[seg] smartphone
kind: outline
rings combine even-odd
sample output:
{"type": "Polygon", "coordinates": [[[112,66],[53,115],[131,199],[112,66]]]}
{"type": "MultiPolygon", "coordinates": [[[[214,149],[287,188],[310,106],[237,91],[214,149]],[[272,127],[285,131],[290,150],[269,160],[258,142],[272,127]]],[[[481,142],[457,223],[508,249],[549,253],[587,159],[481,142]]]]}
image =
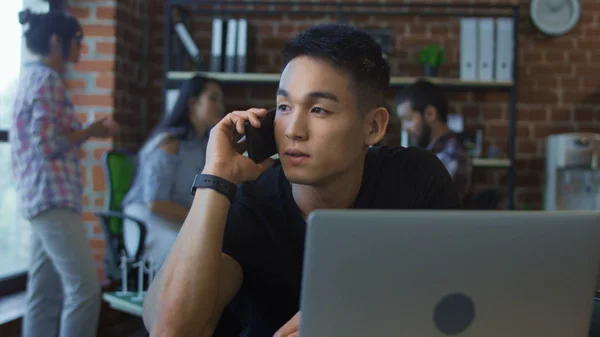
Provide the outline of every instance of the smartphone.
{"type": "Polygon", "coordinates": [[[261,124],[261,128],[255,128],[247,119],[244,124],[246,141],[246,148],[248,153],[248,157],[252,159],[254,162],[259,163],[276,154],[277,150],[274,134],[274,121],[276,113],[276,108],[269,110],[266,116],[259,118],[261,124]]]}

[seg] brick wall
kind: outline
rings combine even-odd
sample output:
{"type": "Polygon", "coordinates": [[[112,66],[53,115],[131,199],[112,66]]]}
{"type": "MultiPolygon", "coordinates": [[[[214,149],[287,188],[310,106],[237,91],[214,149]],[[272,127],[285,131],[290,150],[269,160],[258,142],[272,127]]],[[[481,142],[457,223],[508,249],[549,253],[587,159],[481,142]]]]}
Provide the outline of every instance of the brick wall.
{"type": "MultiPolygon", "coordinates": [[[[116,0],[104,1],[84,1],[68,0],[67,9],[79,19],[82,25],[86,36],[83,54],[79,63],[69,69],[67,77],[67,85],[80,120],[85,123],[100,117],[114,117],[115,105],[115,82],[114,73],[116,57],[115,52],[117,23],[115,19],[115,6],[116,0]]],[[[90,244],[94,251],[94,258],[98,267],[99,278],[104,279],[103,259],[105,251],[103,236],[97,218],[93,215],[93,211],[104,207],[105,185],[100,159],[103,153],[108,149],[112,148],[114,140],[89,140],[83,147],[82,152],[84,191],[84,212],[83,217],[89,231],[90,244]]]]}
{"type": "MultiPolygon", "coordinates": [[[[131,0],[125,1],[69,0],[69,8],[82,22],[86,36],[86,49],[82,61],[69,73],[69,85],[78,112],[83,122],[99,116],[113,116],[122,126],[122,132],[112,141],[94,141],[87,143],[82,152],[85,170],[85,219],[90,229],[90,238],[102,278],[103,242],[98,222],[90,212],[104,206],[105,183],[99,161],[102,153],[113,146],[131,149],[137,148],[161,115],[162,61],[164,38],[164,0],[131,0]]],[[[598,92],[600,64],[597,60],[600,54],[594,47],[599,41],[596,35],[600,30],[600,4],[592,0],[583,0],[583,17],[575,30],[562,37],[548,38],[539,33],[530,22],[528,14],[528,1],[521,1],[519,79],[518,99],[516,200],[518,205],[533,208],[540,208],[543,184],[543,161],[546,135],[553,133],[576,131],[600,132],[600,96],[598,92]]],[[[420,67],[416,63],[416,55],[420,47],[435,41],[446,47],[448,62],[441,68],[441,76],[458,76],[459,28],[457,18],[405,17],[350,17],[352,21],[364,27],[392,27],[395,35],[390,61],[394,75],[421,75],[420,67]]],[[[485,148],[491,144],[498,145],[505,153],[508,133],[508,94],[495,92],[483,93],[451,93],[452,109],[463,114],[469,128],[484,128],[485,148]]],[[[279,51],[285,40],[314,23],[329,21],[328,17],[288,16],[248,16],[249,22],[255,29],[256,71],[277,73],[280,69],[279,51]]],[[[246,87],[239,84],[226,87],[228,109],[273,105],[274,86],[246,87]]],[[[211,27],[209,18],[196,18],[189,27],[201,50],[209,52],[211,27]]],[[[505,184],[506,170],[477,169],[474,174],[475,182],[480,186],[505,184]]],[[[390,125],[390,136],[399,134],[397,120],[390,125]]],[[[518,3],[510,0],[496,0],[495,3],[518,3]]],[[[395,93],[390,91],[390,107],[395,93]]],[[[471,0],[471,2],[490,3],[483,0],[471,0]]]]}
{"type": "Polygon", "coordinates": [[[162,57],[163,1],[130,0],[126,1],[106,0],[68,0],[67,9],[79,19],[83,27],[85,38],[83,54],[80,62],[68,70],[67,83],[80,120],[85,123],[100,117],[109,117],[115,119],[121,126],[119,133],[113,140],[91,140],[84,145],[82,151],[84,190],[84,219],[89,231],[89,236],[100,279],[105,280],[103,261],[105,250],[102,232],[98,220],[92,212],[105,208],[106,183],[100,160],[103,153],[112,148],[124,149],[134,151],[141,145],[151,127],[155,125],[161,114],[162,57]]]}
{"type": "MultiPolygon", "coordinates": [[[[529,15],[529,1],[496,0],[490,2],[500,4],[520,4],[519,56],[516,143],[517,155],[515,185],[516,206],[531,209],[540,208],[542,199],[545,139],[549,134],[578,131],[600,132],[600,94],[598,90],[600,70],[600,63],[596,60],[600,54],[594,47],[600,41],[596,35],[600,29],[600,4],[593,0],[582,0],[583,15],[576,28],[564,36],[555,38],[546,37],[532,25],[529,15]]],[[[422,76],[422,68],[417,62],[417,54],[420,48],[433,42],[440,44],[445,48],[448,62],[440,68],[440,77],[458,77],[459,63],[459,22],[457,17],[359,16],[351,17],[350,21],[366,28],[391,28],[395,37],[389,59],[393,76],[422,76]]],[[[499,146],[505,156],[507,152],[509,93],[491,91],[486,93],[464,92],[450,94],[452,110],[464,116],[468,130],[482,128],[484,132],[484,150],[493,145],[499,146]]],[[[281,61],[278,54],[285,40],[313,24],[333,20],[326,16],[291,15],[279,16],[248,16],[249,23],[256,29],[256,56],[255,72],[279,72],[281,61]]],[[[229,105],[233,107],[268,106],[273,104],[273,87],[255,87],[231,86],[225,90],[229,105]]],[[[477,168],[474,173],[474,180],[478,188],[489,186],[506,186],[506,170],[477,168]]],[[[196,18],[193,24],[195,38],[201,50],[210,51],[210,18],[196,18]]],[[[390,140],[398,143],[399,123],[395,118],[390,125],[390,140]]],[[[394,107],[393,98],[396,91],[389,91],[390,107],[394,107]]],[[[491,3],[485,0],[471,0],[470,3],[491,3]]],[[[441,3],[466,3],[462,1],[446,0],[441,3]]],[[[414,0],[410,3],[431,3],[432,1],[414,0]]]]}

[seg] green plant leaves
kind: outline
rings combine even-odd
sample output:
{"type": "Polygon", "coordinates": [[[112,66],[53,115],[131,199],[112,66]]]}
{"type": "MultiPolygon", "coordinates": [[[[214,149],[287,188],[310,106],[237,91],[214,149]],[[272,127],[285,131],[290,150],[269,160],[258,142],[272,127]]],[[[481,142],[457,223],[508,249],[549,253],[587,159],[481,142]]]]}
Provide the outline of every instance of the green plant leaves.
{"type": "Polygon", "coordinates": [[[445,62],[445,57],[443,48],[435,44],[424,47],[419,53],[419,63],[424,64],[428,64],[436,67],[440,65],[445,62]]]}

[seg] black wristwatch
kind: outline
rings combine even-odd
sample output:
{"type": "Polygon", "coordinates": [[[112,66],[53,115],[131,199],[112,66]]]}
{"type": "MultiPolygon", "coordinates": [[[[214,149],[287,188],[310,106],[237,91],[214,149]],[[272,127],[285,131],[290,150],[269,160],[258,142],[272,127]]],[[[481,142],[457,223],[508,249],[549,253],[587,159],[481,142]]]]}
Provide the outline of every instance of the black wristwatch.
{"type": "Polygon", "coordinates": [[[201,188],[207,188],[212,189],[224,195],[232,202],[235,198],[237,190],[237,185],[225,179],[216,176],[204,174],[197,174],[194,179],[191,189],[191,194],[195,196],[196,189],[201,188]]]}

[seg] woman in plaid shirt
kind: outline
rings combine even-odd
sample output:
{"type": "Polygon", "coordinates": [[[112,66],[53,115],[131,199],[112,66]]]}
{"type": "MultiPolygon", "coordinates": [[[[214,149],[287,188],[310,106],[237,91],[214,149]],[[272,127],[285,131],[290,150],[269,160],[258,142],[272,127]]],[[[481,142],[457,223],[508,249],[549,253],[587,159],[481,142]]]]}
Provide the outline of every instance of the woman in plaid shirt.
{"type": "Polygon", "coordinates": [[[100,307],[100,287],[92,254],[81,215],[82,205],[82,183],[79,146],[91,137],[112,137],[118,127],[113,121],[105,119],[98,120],[83,128],[77,119],[61,77],[68,62],[78,62],[83,34],[79,22],[68,13],[57,11],[37,15],[25,9],[19,16],[20,23],[28,25],[25,37],[27,48],[40,59],[27,65],[22,71],[13,111],[10,135],[13,169],[16,178],[20,212],[30,222],[33,235],[31,245],[32,249],[27,290],[27,306],[23,324],[23,337],[54,335],[58,331],[60,337],[95,337],[100,307]]]}

